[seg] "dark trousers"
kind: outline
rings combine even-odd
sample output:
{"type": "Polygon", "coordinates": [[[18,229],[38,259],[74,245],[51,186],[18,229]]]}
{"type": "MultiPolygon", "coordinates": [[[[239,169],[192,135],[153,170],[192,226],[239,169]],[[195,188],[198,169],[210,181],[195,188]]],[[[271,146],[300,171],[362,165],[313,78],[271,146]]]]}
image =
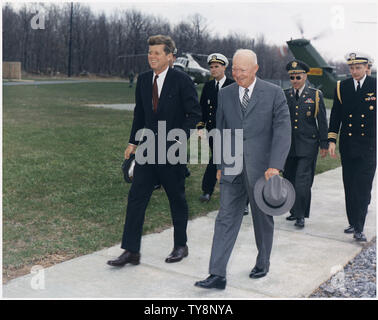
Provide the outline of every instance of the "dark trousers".
{"type": "Polygon", "coordinates": [[[217,169],[217,165],[213,163],[213,138],[209,136],[209,145],[211,152],[211,156],[209,160],[209,162],[206,168],[202,181],[202,190],[204,194],[208,194],[212,195],[212,192],[213,194],[217,179],[216,178],[217,169]]]}
{"type": "Polygon", "coordinates": [[[290,211],[293,216],[297,218],[308,218],[309,216],[311,201],[311,188],[313,183],[315,171],[317,157],[293,157],[289,156],[286,161],[283,176],[291,182],[295,188],[296,196],[295,202],[292,209],[290,211]]]}
{"type": "Polygon", "coordinates": [[[146,209],[155,185],[160,181],[167,195],[170,204],[171,214],[174,230],[174,246],[185,246],[187,241],[187,236],[186,232],[188,217],[188,208],[185,195],[185,165],[141,165],[135,164],[133,181],[128,196],[128,202],[126,212],[126,220],[125,222],[121,248],[135,253],[140,251],[141,240],[146,209]]]}
{"type": "Polygon", "coordinates": [[[375,173],[376,165],[376,156],[374,152],[369,156],[363,156],[352,158],[345,155],[341,154],[342,172],[345,196],[345,201],[348,221],[351,226],[353,226],[356,232],[362,232],[364,227],[368,206],[370,201],[372,185],[375,173]]]}

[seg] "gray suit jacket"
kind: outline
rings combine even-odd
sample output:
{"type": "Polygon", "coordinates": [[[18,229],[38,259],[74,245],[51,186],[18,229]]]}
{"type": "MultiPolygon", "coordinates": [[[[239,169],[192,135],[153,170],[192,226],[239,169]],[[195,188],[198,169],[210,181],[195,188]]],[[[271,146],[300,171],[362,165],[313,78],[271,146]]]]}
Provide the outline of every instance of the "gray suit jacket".
{"type": "MultiPolygon", "coordinates": [[[[286,99],[282,89],[275,85],[257,78],[256,83],[244,117],[241,110],[241,106],[239,96],[239,86],[234,83],[220,90],[218,96],[218,103],[216,123],[221,133],[223,129],[231,129],[232,138],[231,141],[231,149],[234,155],[235,149],[235,129],[243,129],[243,152],[238,154],[243,158],[249,184],[252,188],[255,183],[264,173],[269,168],[275,168],[282,171],[291,145],[291,130],[290,115],[286,99]]],[[[232,183],[237,175],[241,173],[243,166],[234,174],[225,176],[224,171],[226,167],[232,167],[232,165],[225,163],[222,155],[221,164],[217,166],[222,172],[221,183],[224,181],[232,183]]]]}

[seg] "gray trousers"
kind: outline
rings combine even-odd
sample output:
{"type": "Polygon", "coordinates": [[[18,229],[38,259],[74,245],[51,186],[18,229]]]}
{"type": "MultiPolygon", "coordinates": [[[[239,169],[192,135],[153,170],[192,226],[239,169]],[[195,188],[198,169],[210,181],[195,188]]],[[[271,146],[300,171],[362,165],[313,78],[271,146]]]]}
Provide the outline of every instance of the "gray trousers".
{"type": "Polygon", "coordinates": [[[220,183],[220,208],[216,219],[215,224],[212,248],[209,269],[209,273],[215,275],[225,277],[227,264],[239,232],[243,217],[244,210],[247,197],[249,197],[251,207],[256,246],[258,250],[258,255],[256,261],[256,267],[269,271],[271,249],[272,249],[274,225],[273,217],[265,214],[257,207],[253,194],[253,186],[249,185],[244,170],[232,183],[224,182],[220,183]]]}

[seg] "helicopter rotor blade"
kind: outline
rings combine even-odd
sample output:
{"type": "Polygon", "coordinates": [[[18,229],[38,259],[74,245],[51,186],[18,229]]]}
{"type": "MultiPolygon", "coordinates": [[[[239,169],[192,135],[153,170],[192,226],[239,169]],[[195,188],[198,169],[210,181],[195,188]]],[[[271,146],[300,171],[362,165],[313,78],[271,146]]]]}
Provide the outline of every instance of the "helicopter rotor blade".
{"type": "Polygon", "coordinates": [[[296,24],[300,32],[302,38],[304,38],[304,31],[303,24],[301,19],[297,19],[296,24]]]}
{"type": "Polygon", "coordinates": [[[323,38],[329,34],[329,30],[323,30],[323,31],[316,35],[310,39],[311,41],[315,40],[319,40],[319,39],[323,38]]]}

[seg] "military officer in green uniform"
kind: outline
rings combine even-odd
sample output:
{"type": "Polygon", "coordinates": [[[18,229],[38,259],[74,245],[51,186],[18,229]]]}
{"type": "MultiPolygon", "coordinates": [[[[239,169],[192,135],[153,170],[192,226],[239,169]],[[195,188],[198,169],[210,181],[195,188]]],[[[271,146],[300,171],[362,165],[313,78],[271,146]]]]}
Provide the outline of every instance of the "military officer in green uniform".
{"type": "Polygon", "coordinates": [[[350,225],[343,232],[348,233],[354,233],[355,241],[367,241],[363,231],[369,203],[376,165],[376,79],[366,75],[369,60],[366,55],[355,52],[347,54],[346,58],[352,78],[338,82],[334,94],[333,106],[331,112],[328,137],[329,143],[329,152],[331,157],[337,157],[335,150],[338,137],[339,139],[339,149],[341,157],[342,170],[347,218],[350,225]]]}
{"type": "Polygon", "coordinates": [[[293,60],[287,64],[286,68],[290,77],[291,88],[284,90],[287,100],[291,116],[292,134],[292,140],[290,151],[284,169],[284,177],[290,181],[295,188],[296,194],[296,199],[290,215],[287,220],[292,221],[296,220],[295,227],[303,228],[305,224],[305,218],[309,217],[311,198],[311,189],[314,177],[317,158],[320,146],[320,152],[322,157],[326,156],[328,152],[328,143],[327,138],[328,130],[325,106],[322,91],[309,87],[306,83],[309,68],[307,64],[299,60],[293,60]]]}

